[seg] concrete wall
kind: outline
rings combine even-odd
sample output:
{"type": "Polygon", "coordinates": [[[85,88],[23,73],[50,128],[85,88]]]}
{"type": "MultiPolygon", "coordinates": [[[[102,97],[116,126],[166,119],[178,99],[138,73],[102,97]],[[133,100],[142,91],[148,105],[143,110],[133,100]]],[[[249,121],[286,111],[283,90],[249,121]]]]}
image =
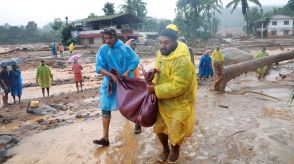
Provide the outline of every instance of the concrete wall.
{"type": "Polygon", "coordinates": [[[293,35],[293,19],[274,19],[270,20],[270,21],[268,25],[268,36],[269,38],[280,37],[292,37],[293,35]],[[285,21],[289,21],[288,25],[285,25],[284,23],[285,21]],[[288,35],[283,32],[288,31],[288,35]],[[273,22],[276,22],[276,25],[273,25],[273,22]],[[275,35],[273,34],[276,33],[275,35]]]}
{"type": "Polygon", "coordinates": [[[103,43],[102,42],[102,38],[100,37],[98,38],[80,38],[80,40],[79,40],[81,45],[102,45],[103,43]],[[95,42],[91,43],[91,41],[92,40],[95,42]]]}

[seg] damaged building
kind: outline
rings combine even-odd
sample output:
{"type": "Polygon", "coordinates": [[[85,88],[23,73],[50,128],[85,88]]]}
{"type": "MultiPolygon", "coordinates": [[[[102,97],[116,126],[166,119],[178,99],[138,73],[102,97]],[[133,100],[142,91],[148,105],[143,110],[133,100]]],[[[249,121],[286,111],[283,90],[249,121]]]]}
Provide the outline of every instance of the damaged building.
{"type": "Polygon", "coordinates": [[[100,16],[93,18],[88,18],[76,21],[74,24],[75,29],[76,30],[72,31],[72,36],[76,37],[78,41],[79,44],[84,45],[91,45],[96,44],[94,45],[99,45],[103,44],[103,36],[101,33],[105,27],[113,27],[117,29],[117,33],[119,38],[124,41],[125,41],[131,38],[136,39],[141,36],[138,30],[142,22],[142,20],[136,16],[131,14],[115,14],[117,15],[100,16]]]}
{"type": "Polygon", "coordinates": [[[274,16],[260,20],[255,22],[255,36],[258,38],[286,38],[293,37],[293,17],[291,17],[283,15],[274,15],[274,16]]]}

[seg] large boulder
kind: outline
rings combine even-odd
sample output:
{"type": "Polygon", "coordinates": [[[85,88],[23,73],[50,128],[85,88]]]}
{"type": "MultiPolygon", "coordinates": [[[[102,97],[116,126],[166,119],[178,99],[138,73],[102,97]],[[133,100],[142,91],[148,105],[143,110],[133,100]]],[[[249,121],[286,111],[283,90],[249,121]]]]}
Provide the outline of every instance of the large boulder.
{"type": "Polygon", "coordinates": [[[226,48],[222,50],[222,51],[224,58],[224,65],[230,65],[243,62],[250,60],[254,59],[253,58],[253,56],[248,52],[240,49],[234,48],[226,48]]]}

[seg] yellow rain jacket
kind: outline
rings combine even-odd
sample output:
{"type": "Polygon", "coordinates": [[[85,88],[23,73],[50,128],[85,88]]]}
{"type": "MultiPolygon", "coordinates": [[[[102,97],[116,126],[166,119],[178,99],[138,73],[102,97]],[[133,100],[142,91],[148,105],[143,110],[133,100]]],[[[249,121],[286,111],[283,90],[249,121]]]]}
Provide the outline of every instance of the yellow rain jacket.
{"type": "Polygon", "coordinates": [[[182,42],[178,42],[178,46],[175,51],[168,56],[162,55],[160,51],[157,52],[156,57],[155,68],[159,68],[160,73],[156,75],[153,81],[155,88],[155,93],[158,99],[159,114],[158,115],[153,130],[154,133],[163,133],[168,135],[169,139],[173,145],[179,144],[183,143],[185,137],[191,136],[194,130],[194,118],[196,98],[197,87],[197,83],[195,69],[190,59],[189,51],[186,45],[182,42]]]}
{"type": "MultiPolygon", "coordinates": [[[[257,72],[261,74],[265,74],[268,70],[268,66],[267,65],[265,66],[259,67],[257,70],[257,72]]],[[[258,58],[260,58],[265,57],[270,55],[266,52],[260,52],[255,56],[256,60],[258,58]]]]}
{"type": "Polygon", "coordinates": [[[74,44],[72,42],[69,46],[69,50],[71,53],[74,49],[74,44]]]}
{"type": "Polygon", "coordinates": [[[222,54],[221,50],[217,51],[218,50],[214,50],[212,53],[211,58],[212,56],[212,61],[215,62],[223,62],[224,60],[223,54],[222,54]]]}

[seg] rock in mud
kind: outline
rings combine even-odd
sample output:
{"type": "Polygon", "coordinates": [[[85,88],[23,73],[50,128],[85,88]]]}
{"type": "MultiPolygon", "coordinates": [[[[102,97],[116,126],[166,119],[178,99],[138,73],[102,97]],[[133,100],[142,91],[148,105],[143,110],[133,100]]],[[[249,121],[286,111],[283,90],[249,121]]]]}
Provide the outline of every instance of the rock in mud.
{"type": "Polygon", "coordinates": [[[222,50],[222,51],[224,58],[224,65],[228,65],[235,64],[251,60],[253,59],[253,56],[248,52],[240,49],[234,48],[226,48],[222,50]]]}
{"type": "Polygon", "coordinates": [[[58,110],[67,110],[64,108],[64,104],[62,103],[58,104],[52,104],[48,105],[50,106],[57,109],[58,110]]]}

